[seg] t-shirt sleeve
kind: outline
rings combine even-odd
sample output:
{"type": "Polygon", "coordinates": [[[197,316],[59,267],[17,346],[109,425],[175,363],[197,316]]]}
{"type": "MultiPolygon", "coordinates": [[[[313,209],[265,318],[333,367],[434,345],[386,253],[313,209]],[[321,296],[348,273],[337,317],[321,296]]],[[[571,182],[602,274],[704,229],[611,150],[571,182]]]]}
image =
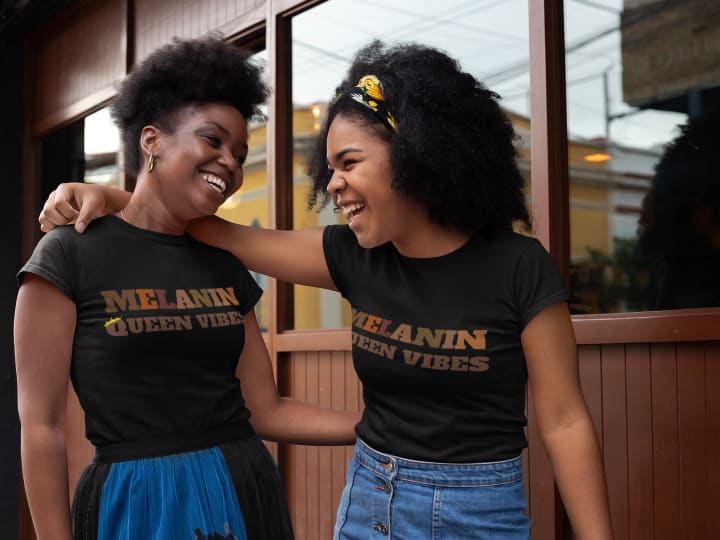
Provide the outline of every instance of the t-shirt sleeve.
{"type": "Polygon", "coordinates": [[[56,228],[44,235],[37,244],[30,258],[17,274],[18,284],[21,285],[25,273],[32,273],[38,275],[57,287],[71,299],[76,300],[78,288],[78,279],[71,254],[72,248],[72,235],[77,234],[72,228],[72,226],[56,228]]]}
{"type": "Polygon", "coordinates": [[[525,328],[532,318],[545,308],[553,304],[568,301],[570,297],[565,289],[561,275],[555,263],[539,241],[533,239],[529,246],[518,260],[515,276],[516,303],[518,307],[521,330],[525,328]]]}
{"type": "Polygon", "coordinates": [[[238,276],[238,290],[241,291],[238,298],[240,312],[244,315],[248,313],[258,302],[262,295],[263,291],[254,279],[252,275],[242,263],[236,259],[237,263],[237,267],[236,271],[238,276]]]}
{"type": "Polygon", "coordinates": [[[345,225],[328,225],[323,232],[323,247],[325,259],[331,277],[337,289],[343,297],[346,297],[347,289],[347,281],[344,277],[352,266],[352,246],[356,245],[354,238],[354,233],[345,225]]]}

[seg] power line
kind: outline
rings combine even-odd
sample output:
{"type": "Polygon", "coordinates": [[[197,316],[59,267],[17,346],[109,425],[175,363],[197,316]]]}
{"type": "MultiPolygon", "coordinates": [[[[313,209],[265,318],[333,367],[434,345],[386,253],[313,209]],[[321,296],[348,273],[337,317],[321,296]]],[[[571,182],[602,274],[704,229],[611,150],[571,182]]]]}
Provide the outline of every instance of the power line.
{"type": "Polygon", "coordinates": [[[601,10],[615,14],[620,14],[622,10],[594,2],[590,0],[570,0],[580,4],[585,5],[589,7],[601,10]]]}

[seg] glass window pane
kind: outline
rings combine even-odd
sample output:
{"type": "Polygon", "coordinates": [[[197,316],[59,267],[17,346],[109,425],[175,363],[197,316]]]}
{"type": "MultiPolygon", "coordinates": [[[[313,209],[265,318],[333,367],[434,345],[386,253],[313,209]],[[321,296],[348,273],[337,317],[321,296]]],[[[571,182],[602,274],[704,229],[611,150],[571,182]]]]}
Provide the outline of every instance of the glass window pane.
{"type": "MultiPolygon", "coordinates": [[[[355,52],[373,39],[381,39],[389,44],[399,41],[417,41],[440,48],[459,60],[463,68],[502,96],[502,101],[520,136],[521,171],[529,177],[529,78],[527,0],[448,0],[442,3],[410,0],[330,0],[293,18],[292,25],[294,184],[294,228],[300,228],[346,222],[344,218],[327,207],[322,212],[308,211],[305,203],[310,183],[307,173],[307,156],[311,148],[328,100],[343,77],[355,52]]],[[[332,328],[348,326],[350,322],[349,308],[338,294],[295,286],[295,328],[332,328]]]]}
{"type": "Polygon", "coordinates": [[[84,182],[119,187],[118,167],[119,133],[109,114],[109,108],[106,107],[84,118],[83,142],[85,166],[84,171],[84,182]]]}
{"type": "Polygon", "coordinates": [[[720,41],[720,26],[711,23],[720,17],[720,3],[703,1],[625,0],[586,1],[566,0],[565,5],[571,228],[571,277],[574,313],[621,312],[720,305],[720,176],[718,172],[718,146],[710,126],[719,118],[716,112],[720,86],[717,52],[720,41]]]}
{"type": "MultiPolygon", "coordinates": [[[[268,200],[267,154],[266,150],[267,138],[267,127],[265,119],[256,119],[249,124],[249,151],[244,167],[244,179],[242,188],[225,201],[218,211],[217,215],[232,222],[259,227],[268,227],[268,200]]],[[[256,316],[262,331],[267,331],[269,323],[269,298],[268,294],[264,294],[256,306],[256,316]]],[[[255,280],[263,290],[267,289],[268,278],[264,275],[255,272],[251,272],[255,280]]],[[[263,72],[266,65],[266,51],[262,50],[252,56],[253,60],[263,66],[263,72]]],[[[267,114],[267,109],[263,106],[263,114],[267,114]]]]}

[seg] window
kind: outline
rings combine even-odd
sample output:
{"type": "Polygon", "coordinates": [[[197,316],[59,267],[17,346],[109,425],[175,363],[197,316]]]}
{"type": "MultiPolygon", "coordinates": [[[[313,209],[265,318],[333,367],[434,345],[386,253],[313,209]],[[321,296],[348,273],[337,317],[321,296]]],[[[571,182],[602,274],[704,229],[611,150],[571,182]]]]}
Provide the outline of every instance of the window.
{"type": "MultiPolygon", "coordinates": [[[[307,160],[328,101],[343,77],[355,52],[373,39],[380,39],[388,43],[399,41],[417,41],[443,49],[460,61],[463,69],[470,72],[503,97],[502,103],[513,122],[519,136],[520,166],[524,174],[529,177],[529,65],[527,4],[526,0],[449,0],[441,4],[408,0],[371,0],[360,2],[349,0],[331,0],[292,18],[293,114],[294,228],[302,228],[346,222],[328,206],[322,212],[308,211],[305,202],[311,182],[307,175],[307,160]]],[[[334,328],[349,326],[350,316],[348,305],[335,293],[295,286],[295,328],[334,328]]]]}
{"type": "MultiPolygon", "coordinates": [[[[268,227],[268,213],[267,136],[267,125],[264,118],[252,120],[248,126],[249,136],[248,143],[250,148],[244,166],[244,179],[242,188],[229,197],[218,210],[217,215],[232,222],[259,227],[268,227]]],[[[256,315],[261,331],[267,331],[269,323],[269,295],[264,294],[256,306],[256,315]]],[[[255,280],[263,290],[267,289],[268,278],[264,275],[255,272],[251,272],[255,280]]],[[[262,50],[252,56],[253,60],[264,67],[266,66],[266,51],[262,50]]],[[[266,107],[263,107],[263,115],[266,115],[266,107]]]]}
{"type": "Polygon", "coordinates": [[[574,313],[595,313],[720,306],[720,288],[716,277],[720,272],[720,156],[711,126],[717,125],[720,76],[716,60],[720,37],[716,24],[709,23],[720,16],[719,4],[699,1],[617,0],[598,2],[567,0],[565,5],[571,236],[571,288],[574,313]]]}

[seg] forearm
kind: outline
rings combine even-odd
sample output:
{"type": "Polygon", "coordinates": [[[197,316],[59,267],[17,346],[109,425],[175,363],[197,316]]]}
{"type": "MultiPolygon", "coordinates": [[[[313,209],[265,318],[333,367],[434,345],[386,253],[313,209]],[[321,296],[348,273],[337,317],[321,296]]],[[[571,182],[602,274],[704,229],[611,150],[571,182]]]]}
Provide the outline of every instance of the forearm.
{"type": "Polygon", "coordinates": [[[107,186],[98,186],[102,191],[103,196],[105,200],[105,213],[108,214],[117,213],[127,205],[131,197],[131,193],[124,190],[107,186]]]}
{"type": "Polygon", "coordinates": [[[350,445],[355,443],[355,425],[359,422],[361,414],[357,412],[349,413],[317,406],[291,398],[278,398],[274,406],[265,408],[252,416],[251,421],[259,436],[264,439],[273,441],[297,444],[314,445],[350,445]]]}
{"type": "Polygon", "coordinates": [[[296,230],[278,230],[247,226],[228,222],[213,216],[196,220],[191,223],[188,229],[191,235],[198,240],[230,252],[240,260],[249,269],[287,282],[335,290],[335,285],[330,276],[325,259],[322,242],[323,228],[319,227],[296,230]]]}
{"type": "Polygon", "coordinates": [[[612,533],[607,495],[607,488],[597,438],[589,415],[582,415],[572,423],[542,436],[551,461],[556,481],[576,537],[580,540],[607,540],[612,538],[612,533]]]}
{"type": "Polygon", "coordinates": [[[71,527],[67,464],[64,428],[49,426],[22,426],[21,446],[23,477],[30,511],[38,540],[70,540],[72,536],[71,527]]]}

